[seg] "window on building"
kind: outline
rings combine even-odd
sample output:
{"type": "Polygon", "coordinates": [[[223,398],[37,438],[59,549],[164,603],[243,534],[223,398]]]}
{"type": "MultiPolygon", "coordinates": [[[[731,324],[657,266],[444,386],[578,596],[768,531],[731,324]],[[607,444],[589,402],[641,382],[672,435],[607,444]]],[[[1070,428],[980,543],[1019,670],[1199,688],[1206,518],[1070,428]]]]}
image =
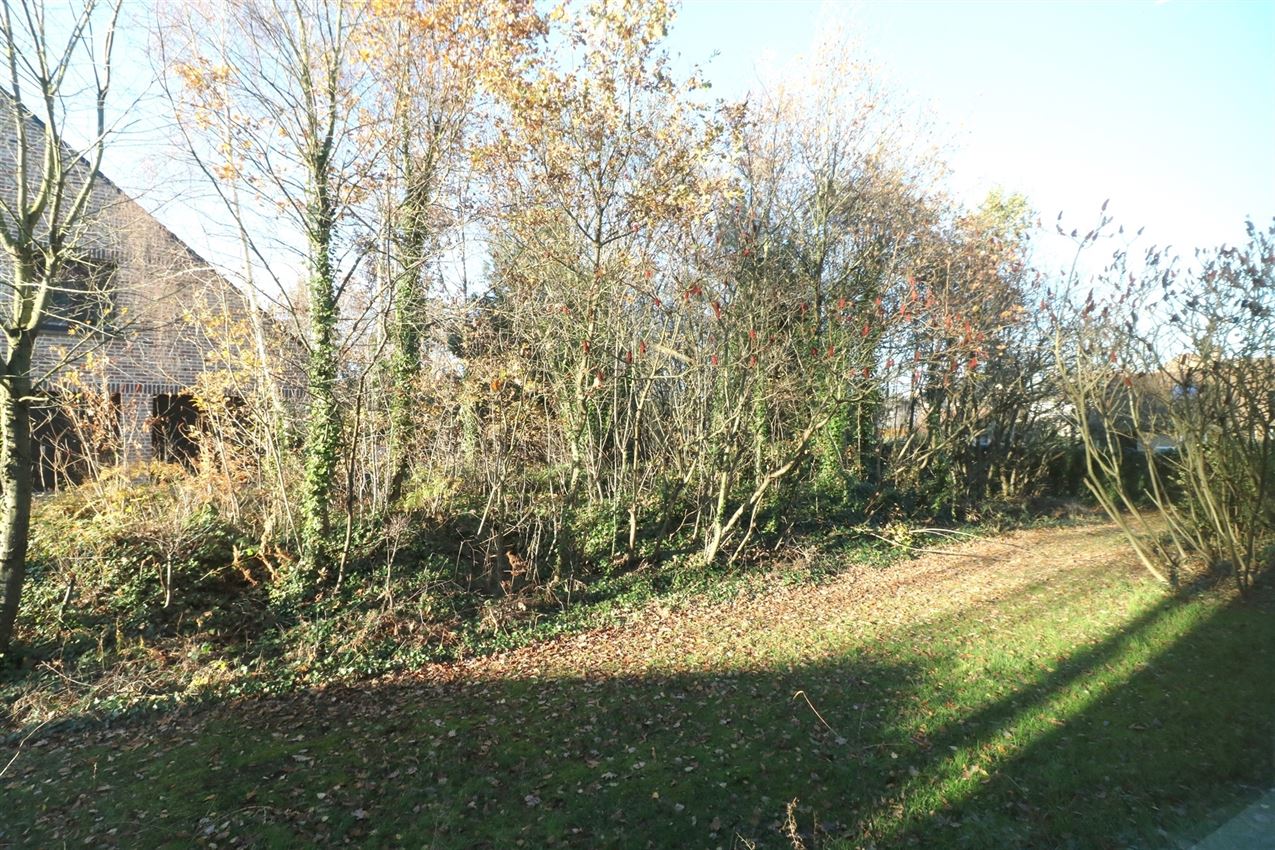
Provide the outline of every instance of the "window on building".
{"type": "Polygon", "coordinates": [[[100,327],[112,313],[117,266],[113,261],[100,256],[69,261],[64,264],[56,280],[49,289],[41,324],[44,329],[59,330],[100,327]]]}

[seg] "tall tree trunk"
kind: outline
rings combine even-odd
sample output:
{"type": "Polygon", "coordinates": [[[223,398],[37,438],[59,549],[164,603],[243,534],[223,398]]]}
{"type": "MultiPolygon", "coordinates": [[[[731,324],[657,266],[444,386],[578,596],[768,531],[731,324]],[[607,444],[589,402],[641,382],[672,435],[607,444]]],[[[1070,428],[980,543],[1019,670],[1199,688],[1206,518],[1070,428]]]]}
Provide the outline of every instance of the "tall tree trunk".
{"type": "Polygon", "coordinates": [[[30,366],[32,339],[23,339],[15,347],[0,381],[0,488],[4,488],[0,496],[0,645],[0,657],[8,654],[25,578],[33,486],[33,475],[30,421],[30,366]]]}
{"type": "Polygon", "coordinates": [[[426,306],[421,280],[427,234],[425,220],[426,211],[422,198],[428,198],[428,182],[417,188],[402,212],[404,220],[403,227],[396,240],[399,265],[394,286],[394,302],[391,332],[394,344],[391,367],[394,383],[390,395],[391,453],[392,469],[388,501],[392,504],[399,501],[411,470],[410,450],[415,429],[417,405],[416,391],[420,376],[426,306]]]}
{"type": "Polygon", "coordinates": [[[338,346],[336,337],[338,314],[335,282],[331,256],[332,226],[331,206],[321,190],[316,201],[315,222],[311,237],[310,324],[311,346],[307,369],[309,404],[304,452],[304,489],[302,501],[302,547],[305,564],[310,573],[306,580],[322,580],[331,555],[331,496],[340,454],[341,422],[335,394],[338,370],[338,346]]]}
{"type": "Polygon", "coordinates": [[[392,355],[391,368],[394,382],[390,394],[391,461],[392,467],[388,498],[390,505],[400,500],[411,470],[410,450],[416,417],[416,390],[420,373],[422,311],[418,294],[416,275],[404,271],[399,274],[395,289],[395,301],[392,333],[395,345],[392,355]]]}

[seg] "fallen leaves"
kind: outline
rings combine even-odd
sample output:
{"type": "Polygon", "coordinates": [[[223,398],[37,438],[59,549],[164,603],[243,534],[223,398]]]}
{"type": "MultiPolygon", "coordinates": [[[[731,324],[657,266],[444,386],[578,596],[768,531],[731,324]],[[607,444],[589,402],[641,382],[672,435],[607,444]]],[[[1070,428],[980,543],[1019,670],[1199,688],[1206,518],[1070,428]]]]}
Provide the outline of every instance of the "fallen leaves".
{"type": "MultiPolygon", "coordinates": [[[[893,567],[851,566],[821,586],[769,584],[769,593],[655,608],[626,625],[559,638],[498,655],[429,666],[407,674],[269,699],[239,700],[209,712],[168,719],[161,730],[139,721],[108,730],[50,735],[30,742],[39,757],[16,762],[14,783],[48,789],[24,798],[43,806],[33,817],[46,844],[93,835],[101,845],[149,844],[161,822],[171,835],[223,847],[274,831],[294,842],[322,845],[369,842],[379,828],[439,846],[544,846],[547,834],[566,847],[643,846],[637,836],[662,835],[681,845],[778,838],[785,802],[796,789],[809,801],[855,800],[863,809],[828,831],[871,823],[932,777],[933,766],[958,755],[940,719],[968,709],[960,696],[945,692],[937,702],[914,691],[953,662],[952,681],[977,683],[984,672],[960,642],[983,640],[999,623],[1001,602],[1073,569],[1076,550],[1095,551],[1092,528],[1019,532],[1013,552],[992,540],[963,544],[976,557],[953,559],[932,555],[893,567]],[[985,602],[988,620],[958,627],[953,638],[966,660],[918,645],[905,664],[882,648],[886,637],[985,602]],[[94,778],[82,774],[89,753],[100,767],[94,778]],[[142,782],[154,798],[130,802],[142,782]],[[137,819],[127,807],[140,806],[150,817],[137,819]]],[[[982,786],[999,756],[990,748],[956,775],[982,786]]],[[[987,735],[1011,754],[1021,745],[990,723],[987,735]]],[[[956,740],[984,738],[972,729],[956,740]]]]}

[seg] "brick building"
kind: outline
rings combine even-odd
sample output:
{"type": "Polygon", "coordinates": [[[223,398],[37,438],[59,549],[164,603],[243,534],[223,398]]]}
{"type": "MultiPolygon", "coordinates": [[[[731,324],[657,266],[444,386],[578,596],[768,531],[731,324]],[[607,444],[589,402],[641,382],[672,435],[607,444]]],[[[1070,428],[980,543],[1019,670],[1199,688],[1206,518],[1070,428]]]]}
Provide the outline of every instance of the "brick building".
{"type": "MultiPolygon", "coordinates": [[[[99,176],[90,200],[86,223],[76,239],[76,253],[50,294],[36,349],[33,377],[39,379],[48,402],[36,415],[36,433],[40,450],[38,480],[48,487],[56,453],[77,450],[65,408],[75,389],[82,401],[85,384],[106,396],[121,460],[178,459],[196,415],[187,392],[203,371],[218,368],[215,345],[207,333],[211,323],[237,321],[249,316],[246,299],[164,226],[105,177],[99,176]]],[[[10,202],[15,198],[17,135],[9,119],[11,104],[0,91],[0,198],[10,202]]],[[[0,254],[0,309],[7,308],[11,275],[8,258],[0,254]]],[[[44,126],[32,116],[28,120],[28,144],[39,151],[44,126]]]]}

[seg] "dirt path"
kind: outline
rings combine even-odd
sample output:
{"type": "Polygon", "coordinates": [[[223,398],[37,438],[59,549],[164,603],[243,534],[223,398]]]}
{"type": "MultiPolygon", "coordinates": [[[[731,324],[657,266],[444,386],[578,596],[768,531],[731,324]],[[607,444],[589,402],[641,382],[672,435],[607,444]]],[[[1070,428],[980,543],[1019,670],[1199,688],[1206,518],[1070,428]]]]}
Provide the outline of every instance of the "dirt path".
{"type": "Polygon", "coordinates": [[[600,676],[674,669],[750,666],[744,658],[756,648],[758,629],[763,630],[766,644],[774,643],[777,633],[790,637],[795,656],[826,635],[853,633],[864,639],[885,627],[912,626],[1058,579],[1069,580],[1101,566],[1110,567],[1113,578],[1137,575],[1136,565],[1123,555],[1123,539],[1115,525],[1096,524],[1074,527],[1021,530],[1001,536],[944,543],[914,559],[885,567],[851,566],[824,585],[774,584],[766,593],[723,602],[704,601],[674,610],[655,605],[626,626],[602,629],[540,642],[512,651],[446,664],[433,665],[400,678],[434,680],[506,678],[512,676],[600,676]]]}

